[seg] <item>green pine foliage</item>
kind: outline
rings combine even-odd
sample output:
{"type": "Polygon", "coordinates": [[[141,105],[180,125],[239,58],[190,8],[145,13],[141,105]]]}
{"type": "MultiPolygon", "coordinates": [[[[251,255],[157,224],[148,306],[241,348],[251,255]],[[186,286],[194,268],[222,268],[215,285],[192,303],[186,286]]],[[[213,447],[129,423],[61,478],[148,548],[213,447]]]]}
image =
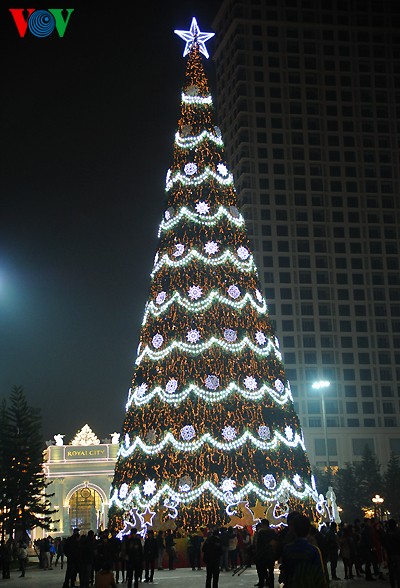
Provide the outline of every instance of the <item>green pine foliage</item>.
{"type": "Polygon", "coordinates": [[[0,440],[0,469],[2,473],[2,490],[0,499],[2,503],[2,522],[7,533],[23,534],[34,527],[39,527],[50,531],[51,517],[56,511],[51,509],[49,498],[53,495],[46,492],[48,485],[43,468],[43,442],[41,432],[41,419],[40,410],[29,406],[24,391],[22,387],[14,386],[8,400],[3,402],[0,414],[1,427],[0,440]]]}
{"type": "Polygon", "coordinates": [[[400,506],[398,497],[398,493],[400,486],[400,458],[397,454],[392,453],[385,473],[383,477],[383,489],[382,494],[385,500],[384,505],[384,509],[390,512],[390,517],[399,520],[400,514],[400,506]]]}

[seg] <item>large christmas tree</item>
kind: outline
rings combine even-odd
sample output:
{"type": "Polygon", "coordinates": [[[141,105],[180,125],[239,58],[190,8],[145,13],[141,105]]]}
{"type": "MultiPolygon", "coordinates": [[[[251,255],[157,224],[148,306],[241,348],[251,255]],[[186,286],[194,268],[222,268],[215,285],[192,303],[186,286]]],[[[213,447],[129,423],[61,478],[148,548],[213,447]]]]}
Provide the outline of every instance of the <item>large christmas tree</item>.
{"type": "Polygon", "coordinates": [[[290,507],[320,503],[311,472],[299,421],[294,409],[290,385],[286,377],[278,340],[273,330],[246,232],[245,221],[238,209],[234,183],[225,158],[221,131],[215,124],[212,101],[200,54],[208,55],[204,42],[213,34],[200,32],[194,18],[189,31],[174,31],[187,41],[184,54],[189,54],[181,100],[181,113],[175,138],[173,163],[167,174],[165,214],[159,229],[159,243],[151,275],[150,294],[145,310],[133,379],[126,406],[126,413],[110,498],[110,525],[115,528],[153,524],[171,516],[185,526],[226,524],[235,516],[268,516],[276,525],[283,520],[290,507]]]}

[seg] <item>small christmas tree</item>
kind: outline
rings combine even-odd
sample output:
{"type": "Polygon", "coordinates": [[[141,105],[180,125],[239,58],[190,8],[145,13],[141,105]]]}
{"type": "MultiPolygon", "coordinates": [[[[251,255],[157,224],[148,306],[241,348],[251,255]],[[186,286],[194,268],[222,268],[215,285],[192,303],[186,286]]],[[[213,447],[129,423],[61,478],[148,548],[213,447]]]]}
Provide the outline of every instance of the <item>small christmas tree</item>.
{"type": "Polygon", "coordinates": [[[248,525],[267,513],[275,524],[281,524],[291,506],[319,501],[306,452],[303,435],[293,404],[290,385],[286,377],[278,340],[273,330],[246,232],[245,221],[238,209],[233,179],[226,162],[220,128],[215,125],[212,101],[200,54],[208,55],[204,43],[213,34],[200,32],[194,18],[189,31],[176,31],[186,42],[184,55],[188,56],[178,129],[175,138],[173,163],[166,177],[166,210],[159,229],[159,244],[151,275],[150,296],[146,305],[132,385],[126,406],[126,414],[111,491],[110,527],[119,528],[139,525],[143,528],[164,517],[175,518],[187,527],[227,524],[231,517],[242,518],[248,525]]]}

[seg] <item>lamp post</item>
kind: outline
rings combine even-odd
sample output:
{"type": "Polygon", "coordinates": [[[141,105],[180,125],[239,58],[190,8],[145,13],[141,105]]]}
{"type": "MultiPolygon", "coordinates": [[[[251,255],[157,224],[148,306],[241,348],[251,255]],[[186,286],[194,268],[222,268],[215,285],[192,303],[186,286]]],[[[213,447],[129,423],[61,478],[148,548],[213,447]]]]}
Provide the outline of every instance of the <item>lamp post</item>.
{"type": "Polygon", "coordinates": [[[331,385],[329,381],[317,381],[312,384],[312,388],[318,390],[322,390],[321,394],[322,412],[323,425],[325,442],[325,446],[327,462],[327,468],[329,468],[329,451],[328,447],[327,428],[326,416],[325,403],[325,398],[323,390],[331,385]]]}
{"type": "Polygon", "coordinates": [[[378,494],[376,494],[372,499],[372,501],[374,505],[374,517],[376,518],[377,514],[380,520],[381,518],[381,506],[384,501],[384,499],[378,494]]]}

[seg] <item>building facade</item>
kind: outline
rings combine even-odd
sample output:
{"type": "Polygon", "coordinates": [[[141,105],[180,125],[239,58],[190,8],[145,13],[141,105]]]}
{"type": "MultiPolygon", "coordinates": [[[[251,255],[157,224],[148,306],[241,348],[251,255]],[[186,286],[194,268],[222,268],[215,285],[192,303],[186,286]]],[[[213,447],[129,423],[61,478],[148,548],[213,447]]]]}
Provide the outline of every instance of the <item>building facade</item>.
{"type": "Polygon", "coordinates": [[[400,170],[399,157],[400,75],[400,2],[392,0],[224,0],[214,20],[217,113],[225,140],[228,163],[232,168],[243,214],[247,225],[294,396],[295,405],[303,427],[311,463],[316,466],[339,465],[359,460],[367,445],[385,468],[391,453],[400,454],[400,270],[400,170]],[[316,390],[312,385],[319,380],[330,381],[329,387],[316,390]]]}
{"type": "Polygon", "coordinates": [[[49,489],[49,493],[55,493],[50,499],[52,507],[58,512],[53,517],[54,521],[53,528],[49,533],[53,536],[69,536],[75,526],[85,533],[91,529],[95,531],[107,528],[108,520],[108,513],[109,493],[114,471],[117,455],[119,434],[113,433],[110,440],[100,441],[86,424],[77,434],[70,444],[64,444],[62,435],[55,435],[54,439],[44,452],[44,465],[47,481],[52,483],[49,489]]]}

